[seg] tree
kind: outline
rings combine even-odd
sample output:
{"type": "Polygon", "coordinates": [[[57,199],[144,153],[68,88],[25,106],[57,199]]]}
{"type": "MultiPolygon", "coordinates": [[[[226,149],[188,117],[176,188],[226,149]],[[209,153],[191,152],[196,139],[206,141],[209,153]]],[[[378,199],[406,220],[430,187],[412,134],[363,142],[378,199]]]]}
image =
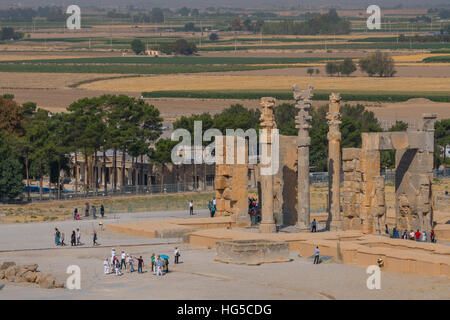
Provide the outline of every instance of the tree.
{"type": "Polygon", "coordinates": [[[26,141],[30,148],[29,157],[36,170],[36,174],[39,178],[40,194],[40,199],[42,199],[43,179],[44,175],[49,172],[48,158],[51,148],[50,137],[50,133],[48,129],[48,123],[50,114],[47,110],[39,109],[33,116],[31,120],[27,125],[27,130],[26,141]]]}
{"type": "Polygon", "coordinates": [[[114,150],[113,160],[114,174],[114,188],[116,188],[116,178],[117,180],[116,167],[117,151],[122,150],[122,168],[121,185],[124,186],[125,176],[124,177],[125,165],[125,153],[130,151],[134,157],[147,153],[147,150],[150,143],[158,139],[162,132],[161,125],[162,120],[160,117],[159,110],[153,106],[146,103],[141,99],[137,99],[123,95],[115,96],[106,95],[101,97],[103,100],[103,108],[106,113],[106,121],[107,125],[106,134],[106,139],[109,144],[114,150]]]}
{"type": "Polygon", "coordinates": [[[195,44],[189,42],[184,39],[180,39],[176,40],[172,47],[173,52],[177,53],[175,54],[187,55],[191,55],[196,52],[197,52],[197,48],[195,44]]]}
{"type": "Polygon", "coordinates": [[[217,33],[212,33],[209,35],[209,39],[214,42],[218,40],[219,39],[219,35],[218,37],[217,33]]]}
{"type": "Polygon", "coordinates": [[[164,13],[161,8],[158,8],[156,7],[152,9],[150,16],[150,22],[155,23],[164,23],[165,19],[164,17],[164,13]]]}
{"type": "Polygon", "coordinates": [[[195,29],[195,24],[193,22],[189,22],[184,25],[184,30],[189,31],[194,31],[195,29]]]}
{"type": "Polygon", "coordinates": [[[253,25],[251,20],[247,18],[247,19],[244,20],[243,25],[244,29],[247,31],[253,31],[253,25]]]}
{"type": "Polygon", "coordinates": [[[190,12],[190,9],[184,6],[183,8],[182,6],[182,8],[178,10],[178,13],[182,16],[188,16],[190,12]]]}
{"type": "Polygon", "coordinates": [[[131,43],[131,48],[137,55],[145,51],[145,46],[143,42],[139,39],[134,39],[131,43]]]}
{"type": "Polygon", "coordinates": [[[19,135],[24,135],[25,131],[24,126],[22,109],[14,100],[6,98],[0,96],[0,131],[7,133],[19,135]]]}
{"type": "Polygon", "coordinates": [[[195,9],[192,9],[191,14],[191,16],[196,17],[200,16],[199,15],[199,10],[197,8],[193,8],[195,9]]]}
{"type": "Polygon", "coordinates": [[[396,73],[394,61],[392,57],[387,53],[383,53],[378,51],[373,54],[367,57],[362,58],[359,60],[359,64],[361,71],[366,72],[370,76],[377,75],[381,77],[392,77],[396,73]]]}
{"type": "Polygon", "coordinates": [[[446,146],[450,145],[450,119],[444,119],[435,122],[435,134],[434,132],[435,140],[435,161],[437,168],[440,161],[440,150],[443,149],[444,151],[444,155],[443,162],[445,167],[447,163],[446,154],[446,146]]]}
{"type": "Polygon", "coordinates": [[[231,27],[232,31],[240,31],[242,29],[241,22],[240,18],[236,17],[238,18],[234,18],[231,23],[231,27]]]}
{"type": "Polygon", "coordinates": [[[0,199],[6,196],[11,199],[15,198],[21,194],[24,186],[22,181],[23,179],[23,174],[22,172],[23,168],[19,160],[19,155],[17,145],[17,138],[13,135],[4,133],[0,130],[0,199]]]}
{"type": "Polygon", "coordinates": [[[307,74],[310,76],[312,76],[314,72],[314,69],[312,68],[308,68],[307,70],[307,74]]]}
{"type": "Polygon", "coordinates": [[[15,37],[15,33],[14,28],[8,27],[3,27],[1,30],[1,40],[13,40],[15,37]]]}
{"type": "Polygon", "coordinates": [[[22,192],[24,185],[22,181],[23,178],[22,173],[22,166],[18,159],[5,159],[4,161],[0,161],[0,196],[5,195],[9,198],[13,199],[20,195],[22,192]]]}
{"type": "Polygon", "coordinates": [[[332,62],[327,62],[325,68],[327,74],[331,76],[333,76],[335,74],[340,72],[340,65],[338,63],[332,62]]]}
{"type": "Polygon", "coordinates": [[[319,69],[315,69],[315,71],[316,75],[320,74],[320,70],[319,69]]]}
{"type": "Polygon", "coordinates": [[[284,103],[275,107],[274,110],[275,120],[277,124],[277,128],[279,129],[280,134],[285,135],[298,135],[298,130],[295,126],[295,120],[296,112],[295,108],[293,104],[284,103]]]}
{"type": "Polygon", "coordinates": [[[84,187],[86,195],[91,187],[95,187],[97,190],[97,182],[94,186],[94,182],[96,163],[96,155],[100,148],[104,143],[105,139],[106,129],[105,113],[103,105],[104,101],[104,97],[94,98],[84,98],[76,101],[70,105],[67,109],[71,114],[69,117],[70,123],[75,126],[70,130],[76,133],[76,142],[79,146],[84,156],[85,167],[84,178],[84,187]],[[93,161],[88,161],[94,154],[95,156],[93,161]],[[73,123],[72,119],[76,119],[73,123]]]}
{"type": "Polygon", "coordinates": [[[348,76],[357,70],[357,68],[352,59],[350,58],[345,58],[342,64],[341,65],[341,73],[348,76]]]}

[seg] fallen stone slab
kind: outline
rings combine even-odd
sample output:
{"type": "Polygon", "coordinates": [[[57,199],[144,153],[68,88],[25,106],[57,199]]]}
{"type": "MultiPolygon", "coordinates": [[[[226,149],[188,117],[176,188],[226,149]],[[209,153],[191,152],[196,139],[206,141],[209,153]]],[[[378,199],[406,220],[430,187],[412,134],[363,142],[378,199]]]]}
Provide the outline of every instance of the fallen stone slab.
{"type": "Polygon", "coordinates": [[[273,241],[262,239],[257,239],[255,240],[247,240],[217,241],[216,246],[217,255],[215,261],[226,263],[240,264],[255,265],[259,265],[263,263],[287,262],[292,260],[289,257],[289,246],[287,242],[279,241],[273,241]]]}

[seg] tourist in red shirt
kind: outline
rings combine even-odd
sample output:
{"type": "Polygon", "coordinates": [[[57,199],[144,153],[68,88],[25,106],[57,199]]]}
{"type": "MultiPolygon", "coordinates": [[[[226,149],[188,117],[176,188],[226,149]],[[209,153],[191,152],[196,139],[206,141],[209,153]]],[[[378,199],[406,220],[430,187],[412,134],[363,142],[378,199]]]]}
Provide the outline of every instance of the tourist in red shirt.
{"type": "Polygon", "coordinates": [[[415,234],[415,237],[416,241],[420,241],[420,239],[421,233],[418,229],[415,234]]]}

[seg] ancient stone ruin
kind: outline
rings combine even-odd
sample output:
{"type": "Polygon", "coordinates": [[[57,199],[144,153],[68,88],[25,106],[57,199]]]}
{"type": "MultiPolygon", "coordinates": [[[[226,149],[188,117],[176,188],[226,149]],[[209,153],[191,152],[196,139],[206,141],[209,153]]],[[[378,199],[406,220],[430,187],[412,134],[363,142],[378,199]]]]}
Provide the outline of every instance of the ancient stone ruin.
{"type": "MultiPolygon", "coordinates": [[[[326,116],[328,121],[329,131],[327,136],[329,143],[328,168],[329,179],[328,188],[328,211],[327,230],[359,230],[365,233],[381,233],[384,229],[386,218],[385,183],[380,171],[380,150],[396,150],[395,196],[396,204],[396,225],[398,229],[431,230],[433,218],[432,197],[431,193],[434,144],[434,123],[438,117],[434,114],[424,114],[418,131],[362,133],[362,148],[341,148],[340,117],[340,94],[331,93],[329,104],[329,111],[326,116]],[[343,202],[341,206],[341,177],[343,171],[343,202]]],[[[286,226],[295,226],[297,231],[310,229],[309,154],[310,139],[309,134],[311,118],[309,111],[311,107],[312,86],[303,91],[293,85],[295,104],[298,114],[295,119],[298,136],[279,136],[278,170],[269,176],[260,173],[268,164],[258,163],[255,167],[259,199],[262,210],[261,232],[276,232],[276,224],[286,226]]],[[[237,222],[248,221],[248,191],[247,184],[249,163],[216,164],[216,181],[217,214],[234,216],[237,222]]],[[[277,128],[274,115],[275,98],[266,97],[261,99],[262,110],[260,127],[270,133],[277,128]]],[[[263,139],[259,146],[271,156],[273,142],[269,133],[268,139],[263,139]]],[[[215,137],[221,146],[218,153],[236,152],[238,147],[231,151],[224,147],[225,143],[224,137],[215,137]]]]}
{"type": "Polygon", "coordinates": [[[289,246],[287,242],[277,241],[261,240],[255,239],[257,240],[245,240],[223,241],[217,241],[216,246],[217,255],[215,261],[227,263],[239,264],[258,265],[264,263],[286,262],[290,261],[289,254],[289,246]]]}
{"type": "Polygon", "coordinates": [[[235,136],[229,136],[228,139],[231,140],[231,144],[226,142],[227,137],[216,136],[216,151],[219,159],[228,159],[228,161],[219,161],[223,163],[216,164],[216,174],[215,179],[217,216],[229,216],[233,215],[237,221],[249,221],[248,212],[248,200],[246,196],[248,194],[247,165],[247,158],[243,159],[243,163],[238,163],[238,154],[248,154],[244,140],[244,147],[237,141],[242,138],[235,136]],[[230,159],[233,159],[231,163],[230,159]]]}
{"type": "Polygon", "coordinates": [[[384,185],[384,179],[380,174],[380,150],[396,150],[395,193],[396,207],[396,225],[398,229],[417,230],[417,229],[431,231],[433,218],[432,213],[432,178],[434,143],[434,122],[437,117],[436,115],[423,114],[422,123],[418,131],[406,132],[388,132],[362,133],[362,148],[343,149],[344,195],[343,215],[344,219],[344,229],[361,230],[366,233],[380,233],[385,224],[386,212],[384,185]]]}
{"type": "Polygon", "coordinates": [[[50,289],[55,288],[64,288],[65,284],[57,281],[55,277],[50,274],[38,272],[38,264],[22,265],[18,265],[14,262],[4,262],[0,267],[0,280],[4,280],[17,283],[21,282],[28,283],[33,283],[37,284],[42,288],[50,289]]]}

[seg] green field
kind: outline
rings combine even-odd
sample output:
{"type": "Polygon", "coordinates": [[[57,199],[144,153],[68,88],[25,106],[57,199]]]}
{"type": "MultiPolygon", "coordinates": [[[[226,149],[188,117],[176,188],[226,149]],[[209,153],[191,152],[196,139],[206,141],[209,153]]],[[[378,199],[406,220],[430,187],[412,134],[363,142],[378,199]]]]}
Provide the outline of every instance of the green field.
{"type": "Polygon", "coordinates": [[[428,57],[422,60],[423,62],[430,63],[439,63],[437,62],[445,63],[449,63],[450,61],[450,55],[446,55],[444,56],[440,56],[428,57]]]}
{"type": "Polygon", "coordinates": [[[165,65],[234,65],[289,64],[308,63],[321,62],[329,60],[339,60],[344,58],[319,58],[315,57],[305,58],[281,58],[247,57],[188,57],[184,56],[172,57],[159,57],[137,56],[131,57],[112,57],[90,58],[53,59],[21,60],[0,62],[4,64],[66,64],[138,64],[165,65]]]}
{"type": "Polygon", "coordinates": [[[242,71],[251,70],[259,70],[290,67],[290,65],[269,66],[254,65],[205,65],[201,66],[189,64],[190,65],[167,65],[163,64],[157,65],[97,65],[93,64],[79,65],[41,64],[12,64],[0,63],[0,72],[49,73],[91,73],[110,74],[114,73],[119,74],[166,74],[187,73],[210,72],[242,71]]]}
{"type": "Polygon", "coordinates": [[[421,49],[425,50],[440,49],[446,49],[450,48],[450,43],[393,43],[355,43],[335,44],[331,42],[325,42],[322,44],[288,45],[266,45],[244,46],[240,45],[234,46],[211,46],[198,48],[199,51],[223,51],[246,50],[269,49],[304,49],[304,50],[337,49],[387,49],[393,50],[400,49],[421,49]]]}
{"type": "MultiPolygon", "coordinates": [[[[270,96],[280,100],[293,100],[292,91],[286,90],[269,91],[265,90],[247,90],[243,91],[235,90],[226,91],[198,90],[194,91],[164,91],[142,92],[144,98],[190,98],[213,99],[241,99],[246,100],[255,99],[259,99],[264,96],[270,96]]],[[[450,96],[447,92],[437,93],[431,92],[415,93],[391,93],[387,92],[377,93],[358,91],[346,92],[342,90],[341,96],[344,101],[360,101],[383,102],[399,102],[406,101],[413,98],[425,98],[437,102],[450,102],[450,96]]],[[[318,90],[314,92],[313,100],[328,100],[331,91],[318,90]]]]}

